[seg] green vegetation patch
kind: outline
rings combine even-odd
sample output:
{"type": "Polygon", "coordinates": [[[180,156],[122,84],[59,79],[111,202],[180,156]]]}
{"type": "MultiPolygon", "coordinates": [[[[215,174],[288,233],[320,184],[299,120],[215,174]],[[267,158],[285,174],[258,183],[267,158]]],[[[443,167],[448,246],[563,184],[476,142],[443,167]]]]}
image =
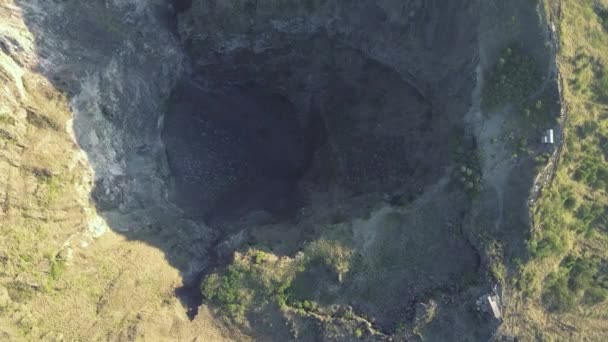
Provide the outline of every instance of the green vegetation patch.
{"type": "Polygon", "coordinates": [[[319,306],[317,302],[321,300],[328,303],[334,298],[332,293],[328,290],[328,284],[337,284],[342,275],[350,270],[351,249],[339,242],[332,240],[321,239],[308,244],[304,249],[303,254],[295,258],[281,257],[259,250],[251,249],[242,254],[236,252],[234,262],[225,269],[207,276],[201,284],[201,290],[204,298],[222,314],[237,323],[244,323],[247,314],[256,308],[268,305],[274,305],[279,308],[291,307],[303,312],[316,310],[319,306]]]}
{"type": "Polygon", "coordinates": [[[558,188],[554,186],[545,190],[542,198],[534,213],[535,225],[539,228],[529,243],[529,251],[532,257],[537,258],[545,258],[551,256],[562,254],[569,250],[573,242],[571,228],[575,228],[568,223],[573,213],[572,201],[576,201],[573,197],[572,193],[565,187],[558,188]]]}
{"type": "Polygon", "coordinates": [[[237,321],[243,321],[245,312],[250,301],[250,295],[247,290],[247,284],[251,277],[250,272],[245,268],[235,265],[231,265],[224,274],[213,274],[206,278],[201,287],[202,292],[205,298],[211,301],[218,306],[223,313],[237,321]]]}
{"type": "MultiPolygon", "coordinates": [[[[541,288],[541,301],[548,309],[558,312],[567,312],[580,306],[591,305],[604,301],[606,297],[605,268],[607,239],[606,232],[608,225],[608,126],[605,122],[608,99],[608,9],[598,1],[584,0],[568,0],[561,3],[562,15],[559,27],[561,45],[558,58],[563,79],[563,94],[568,116],[564,129],[565,141],[557,174],[552,184],[545,188],[534,210],[534,230],[529,245],[531,267],[525,267],[519,282],[521,291],[531,295],[541,288]],[[557,271],[549,273],[546,266],[552,264],[557,267],[557,271]]],[[[591,309],[592,315],[599,315],[591,309]]]]}
{"type": "Polygon", "coordinates": [[[484,78],[484,85],[482,93],[482,108],[485,112],[496,109],[510,103],[517,105],[522,104],[540,85],[542,81],[542,75],[534,59],[517,46],[513,44],[505,49],[501,54],[499,60],[492,69],[488,71],[484,78]]]}
{"type": "Polygon", "coordinates": [[[558,271],[550,274],[545,281],[546,287],[542,298],[545,305],[552,310],[560,312],[570,311],[575,308],[577,304],[588,305],[594,305],[605,301],[608,295],[608,275],[605,271],[605,265],[597,258],[575,257],[570,255],[563,260],[558,271]]]}

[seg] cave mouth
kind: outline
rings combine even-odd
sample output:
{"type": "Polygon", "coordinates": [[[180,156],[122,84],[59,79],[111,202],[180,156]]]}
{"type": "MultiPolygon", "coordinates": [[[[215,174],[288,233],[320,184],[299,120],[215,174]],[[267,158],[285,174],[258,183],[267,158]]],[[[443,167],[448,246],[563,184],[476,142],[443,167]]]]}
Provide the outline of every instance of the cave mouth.
{"type": "Polygon", "coordinates": [[[440,154],[433,142],[434,117],[431,106],[415,87],[408,83],[393,69],[367,56],[359,50],[343,46],[320,35],[296,42],[286,48],[259,52],[245,48],[212,55],[210,62],[196,67],[194,71],[184,76],[173,91],[164,120],[163,139],[171,172],[170,199],[193,219],[200,219],[211,225],[219,225],[255,215],[257,223],[294,218],[300,208],[310,203],[312,194],[336,190],[351,195],[374,192],[407,192],[439,177],[438,161],[429,161],[428,154],[440,154]]]}

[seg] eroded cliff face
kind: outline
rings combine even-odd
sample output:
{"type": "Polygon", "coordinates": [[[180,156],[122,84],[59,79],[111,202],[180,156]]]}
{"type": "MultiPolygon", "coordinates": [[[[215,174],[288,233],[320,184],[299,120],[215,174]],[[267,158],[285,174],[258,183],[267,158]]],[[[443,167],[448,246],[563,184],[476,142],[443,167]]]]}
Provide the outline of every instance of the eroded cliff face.
{"type": "Polygon", "coordinates": [[[270,1],[62,1],[0,1],[7,24],[1,26],[2,64],[10,122],[1,121],[10,172],[29,173],[37,179],[23,182],[39,203],[34,207],[14,206],[14,198],[29,202],[7,178],[3,212],[45,212],[54,206],[41,200],[40,189],[49,189],[61,212],[53,212],[54,231],[67,238],[57,238],[48,256],[35,256],[34,280],[17,280],[17,268],[3,274],[15,287],[35,288],[37,306],[25,299],[19,308],[12,297],[9,312],[26,312],[31,322],[22,331],[6,328],[7,337],[87,339],[121,338],[130,339],[199,338],[203,339],[328,340],[411,338],[419,335],[432,339],[488,339],[496,326],[471,310],[477,297],[489,289],[478,241],[470,238],[472,198],[483,191],[475,134],[465,119],[476,96],[480,4],[476,1],[270,1]],[[236,280],[223,283],[234,287],[230,301],[218,293],[228,264],[236,280]],[[75,310],[59,297],[69,297],[82,308],[75,310]],[[204,302],[199,288],[202,279],[207,285],[204,302]],[[17,163],[20,157],[31,161],[32,166],[17,163]],[[49,285],[37,284],[50,275],[49,285]],[[54,194],[54,188],[74,189],[54,194]]]}

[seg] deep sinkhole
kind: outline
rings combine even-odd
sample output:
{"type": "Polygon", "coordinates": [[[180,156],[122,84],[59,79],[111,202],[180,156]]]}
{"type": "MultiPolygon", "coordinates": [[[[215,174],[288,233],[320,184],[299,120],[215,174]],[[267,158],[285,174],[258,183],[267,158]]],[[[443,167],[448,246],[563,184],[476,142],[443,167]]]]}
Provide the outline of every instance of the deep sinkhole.
{"type": "Polygon", "coordinates": [[[244,215],[251,211],[262,210],[278,215],[290,213],[300,204],[301,198],[298,183],[309,170],[313,153],[326,137],[321,120],[317,115],[307,122],[298,122],[295,116],[296,110],[288,98],[280,94],[266,94],[257,86],[232,86],[219,90],[206,89],[192,80],[187,80],[179,85],[171,102],[165,122],[164,139],[174,182],[174,201],[192,217],[205,219],[209,222],[228,219],[244,215]]]}
{"type": "Polygon", "coordinates": [[[237,220],[252,213],[264,213],[274,221],[296,217],[298,209],[309,204],[312,194],[337,188],[352,194],[400,189],[408,183],[405,176],[416,176],[424,180],[438,174],[423,156],[433,148],[431,137],[433,115],[431,106],[414,87],[405,81],[393,70],[355,50],[329,41],[323,37],[316,37],[283,50],[260,53],[247,50],[217,57],[213,64],[186,75],[175,88],[169,102],[162,135],[171,172],[170,199],[192,218],[202,220],[213,226],[237,220]],[[320,48],[326,51],[322,56],[310,53],[320,48]]]}

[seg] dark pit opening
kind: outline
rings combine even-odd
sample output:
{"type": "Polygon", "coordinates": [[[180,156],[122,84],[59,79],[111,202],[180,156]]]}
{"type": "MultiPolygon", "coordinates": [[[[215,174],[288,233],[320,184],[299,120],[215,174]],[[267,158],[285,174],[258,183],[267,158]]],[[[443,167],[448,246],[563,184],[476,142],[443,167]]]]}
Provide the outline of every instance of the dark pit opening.
{"type": "Polygon", "coordinates": [[[172,201],[178,205],[193,218],[203,219],[208,223],[221,222],[244,216],[253,211],[265,211],[278,218],[290,215],[302,204],[302,196],[298,183],[306,174],[309,169],[314,152],[326,138],[320,116],[312,114],[304,122],[297,119],[297,110],[287,97],[274,93],[264,93],[263,89],[255,85],[243,86],[229,86],[223,89],[209,89],[191,79],[186,79],[176,88],[165,120],[164,139],[174,182],[172,201]]]}
{"type": "Polygon", "coordinates": [[[209,54],[208,60],[182,79],[173,91],[165,118],[163,134],[171,175],[170,199],[192,218],[217,228],[255,215],[255,223],[266,223],[295,218],[299,209],[309,204],[314,193],[337,191],[346,196],[373,193],[401,194],[411,192],[437,179],[441,172],[443,147],[432,138],[447,127],[438,122],[431,105],[417,89],[394,70],[354,49],[339,44],[319,35],[281,49],[258,52],[243,48],[221,54],[209,54]],[[437,157],[429,160],[429,153],[437,157]]]}

